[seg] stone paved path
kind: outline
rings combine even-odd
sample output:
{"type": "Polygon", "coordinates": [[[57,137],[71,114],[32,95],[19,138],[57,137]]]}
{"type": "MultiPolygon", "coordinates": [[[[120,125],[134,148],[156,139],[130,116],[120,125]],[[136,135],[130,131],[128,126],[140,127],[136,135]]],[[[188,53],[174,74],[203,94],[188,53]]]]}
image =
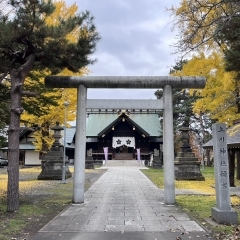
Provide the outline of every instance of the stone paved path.
{"type": "Polygon", "coordinates": [[[178,208],[174,206],[164,206],[163,191],[159,189],[140,171],[138,167],[112,167],[85,193],[85,203],[80,205],[72,205],[64,212],[42,229],[41,232],[48,231],[56,231],[67,232],[71,231],[86,232],[91,232],[95,231],[99,232],[110,231],[180,231],[200,231],[205,232],[205,230],[194,221],[191,220],[188,215],[178,208]]]}

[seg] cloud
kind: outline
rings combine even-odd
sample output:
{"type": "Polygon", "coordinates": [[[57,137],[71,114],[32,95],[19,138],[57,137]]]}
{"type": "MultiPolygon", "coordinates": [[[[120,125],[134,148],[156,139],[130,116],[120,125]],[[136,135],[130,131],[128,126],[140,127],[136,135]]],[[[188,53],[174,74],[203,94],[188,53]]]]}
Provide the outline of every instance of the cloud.
{"type": "MultiPolygon", "coordinates": [[[[92,57],[97,58],[97,62],[93,65],[88,67],[91,71],[91,75],[100,76],[106,75],[128,76],[141,75],[150,76],[157,75],[161,76],[168,75],[170,67],[174,64],[177,57],[171,54],[174,50],[169,46],[173,43],[175,34],[171,32],[170,18],[169,13],[165,10],[172,5],[176,5],[179,1],[175,0],[161,1],[163,0],[140,0],[136,1],[130,0],[80,0],[79,7],[79,11],[89,10],[95,18],[95,24],[102,38],[97,45],[97,50],[92,57]]],[[[151,89],[150,93],[149,98],[155,98],[151,89]]],[[[72,4],[74,0],[67,0],[67,4],[72,4]]],[[[124,91],[127,92],[132,96],[128,89],[124,91]]]]}

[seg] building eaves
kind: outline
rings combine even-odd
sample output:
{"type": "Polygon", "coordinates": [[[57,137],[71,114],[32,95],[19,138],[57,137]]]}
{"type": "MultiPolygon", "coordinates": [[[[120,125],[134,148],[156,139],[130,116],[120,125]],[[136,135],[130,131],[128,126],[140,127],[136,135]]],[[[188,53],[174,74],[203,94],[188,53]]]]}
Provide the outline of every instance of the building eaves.
{"type": "MultiPolygon", "coordinates": [[[[227,144],[228,148],[240,148],[240,124],[236,124],[238,125],[234,125],[227,130],[227,144]]],[[[209,149],[207,148],[213,149],[213,138],[203,145],[204,150],[205,149],[209,149]]]]}
{"type": "Polygon", "coordinates": [[[76,131],[76,127],[72,127],[70,128],[66,128],[66,142],[67,144],[71,144],[73,141],[74,136],[75,136],[76,131]]]}

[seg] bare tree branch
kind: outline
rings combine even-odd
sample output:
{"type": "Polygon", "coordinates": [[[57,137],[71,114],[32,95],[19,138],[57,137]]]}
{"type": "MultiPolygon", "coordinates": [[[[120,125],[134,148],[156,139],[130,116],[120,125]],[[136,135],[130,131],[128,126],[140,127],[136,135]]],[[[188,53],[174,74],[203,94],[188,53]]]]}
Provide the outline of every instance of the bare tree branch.
{"type": "Polygon", "coordinates": [[[202,1],[198,0],[186,0],[182,1],[181,5],[178,9],[173,7],[169,10],[174,17],[174,28],[179,30],[179,34],[178,32],[179,39],[174,45],[176,48],[176,52],[184,53],[186,54],[192,51],[202,49],[206,47],[211,48],[217,45],[222,47],[224,43],[217,40],[220,33],[229,23],[234,17],[239,16],[240,12],[240,1],[229,0],[217,0],[213,1],[207,0],[202,1]]]}

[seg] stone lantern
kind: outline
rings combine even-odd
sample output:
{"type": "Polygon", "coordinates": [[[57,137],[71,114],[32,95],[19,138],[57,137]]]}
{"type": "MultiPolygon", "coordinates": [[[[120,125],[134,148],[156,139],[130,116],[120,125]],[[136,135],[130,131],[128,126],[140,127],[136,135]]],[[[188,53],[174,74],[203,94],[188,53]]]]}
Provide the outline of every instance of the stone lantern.
{"type": "MultiPolygon", "coordinates": [[[[55,126],[50,129],[54,130],[54,134],[53,136],[55,140],[50,150],[46,155],[44,160],[42,160],[42,165],[41,163],[42,170],[39,176],[38,177],[39,180],[61,180],[62,178],[63,164],[63,146],[59,141],[62,136],[60,132],[64,129],[60,126],[58,121],[55,126]]],[[[68,166],[66,166],[66,178],[70,178],[72,175],[70,171],[69,170],[68,166]]]]}
{"type": "Polygon", "coordinates": [[[182,141],[181,151],[177,153],[177,158],[176,156],[174,164],[175,166],[175,179],[178,180],[205,180],[200,171],[200,165],[201,163],[199,162],[197,157],[195,157],[195,153],[193,153],[191,147],[189,143],[189,133],[190,129],[188,127],[184,127],[178,130],[182,131],[181,132],[181,143],[182,141]]]}
{"type": "Polygon", "coordinates": [[[63,127],[59,126],[59,122],[56,122],[56,125],[50,129],[54,131],[54,135],[53,136],[55,140],[52,146],[53,147],[62,147],[62,145],[59,141],[61,137],[62,137],[61,132],[63,129],[63,127]]]}
{"type": "Polygon", "coordinates": [[[190,147],[189,140],[189,133],[190,129],[187,127],[181,127],[183,128],[179,129],[181,132],[181,138],[180,138],[182,143],[181,150],[181,152],[192,152],[191,145],[190,147]]]}

